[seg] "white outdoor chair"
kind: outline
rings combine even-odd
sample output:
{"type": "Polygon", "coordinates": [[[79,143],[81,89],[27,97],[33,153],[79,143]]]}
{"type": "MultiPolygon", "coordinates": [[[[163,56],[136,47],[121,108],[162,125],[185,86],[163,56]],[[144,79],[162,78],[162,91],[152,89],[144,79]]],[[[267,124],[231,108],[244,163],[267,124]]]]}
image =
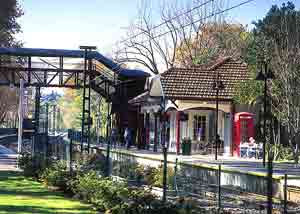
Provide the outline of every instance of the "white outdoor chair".
{"type": "Polygon", "coordinates": [[[242,143],[240,145],[240,157],[243,157],[241,158],[246,157],[248,156],[248,154],[249,144],[246,142],[242,143]]]}
{"type": "Polygon", "coordinates": [[[258,145],[255,143],[251,143],[253,144],[249,144],[248,147],[247,155],[249,159],[250,158],[255,157],[256,159],[257,153],[257,149],[258,145]]]}

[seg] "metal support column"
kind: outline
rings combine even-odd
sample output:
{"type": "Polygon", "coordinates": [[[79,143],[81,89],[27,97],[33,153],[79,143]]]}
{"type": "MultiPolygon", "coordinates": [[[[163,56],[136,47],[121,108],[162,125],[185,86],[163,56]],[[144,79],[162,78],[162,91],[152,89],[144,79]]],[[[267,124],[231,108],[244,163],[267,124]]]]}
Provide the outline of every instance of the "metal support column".
{"type": "Polygon", "coordinates": [[[49,122],[49,105],[50,104],[46,103],[46,113],[45,111],[46,115],[45,122],[45,126],[46,142],[46,150],[45,154],[46,158],[46,163],[48,167],[49,150],[49,144],[48,140],[49,140],[48,134],[49,122]]]}
{"type": "Polygon", "coordinates": [[[91,114],[90,102],[91,90],[91,85],[90,83],[91,79],[90,75],[92,70],[92,60],[88,58],[88,53],[95,49],[96,49],[96,47],[90,46],[83,46],[79,47],[85,51],[84,58],[84,62],[83,83],[83,93],[82,112],[82,116],[81,145],[81,152],[83,152],[84,148],[84,144],[87,143],[87,148],[88,154],[90,151],[90,134],[91,118],[90,114],[91,114]]]}
{"type": "MultiPolygon", "coordinates": [[[[110,176],[110,142],[110,125],[111,121],[110,114],[110,105],[108,99],[107,102],[107,110],[106,133],[107,148],[106,155],[106,176],[110,176]]],[[[109,85],[105,83],[105,90],[109,95],[109,85]]]]}
{"type": "Polygon", "coordinates": [[[54,134],[55,136],[56,126],[56,105],[53,105],[52,120],[52,131],[54,134]]]}
{"type": "Polygon", "coordinates": [[[32,150],[32,154],[35,154],[35,150],[38,143],[38,139],[39,139],[38,135],[39,131],[39,127],[40,111],[40,98],[41,96],[40,91],[40,87],[36,87],[35,94],[35,108],[34,125],[35,133],[33,141],[32,150]]]}

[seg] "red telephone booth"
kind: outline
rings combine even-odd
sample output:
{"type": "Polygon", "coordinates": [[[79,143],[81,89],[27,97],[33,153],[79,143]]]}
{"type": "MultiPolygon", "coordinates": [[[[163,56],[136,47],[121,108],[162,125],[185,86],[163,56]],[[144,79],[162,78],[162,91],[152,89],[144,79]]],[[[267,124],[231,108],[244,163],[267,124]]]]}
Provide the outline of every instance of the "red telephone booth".
{"type": "Polygon", "coordinates": [[[249,138],[252,137],[254,137],[254,114],[246,112],[239,112],[234,115],[234,130],[233,149],[233,156],[240,156],[240,146],[241,142],[249,142],[249,138]]]}

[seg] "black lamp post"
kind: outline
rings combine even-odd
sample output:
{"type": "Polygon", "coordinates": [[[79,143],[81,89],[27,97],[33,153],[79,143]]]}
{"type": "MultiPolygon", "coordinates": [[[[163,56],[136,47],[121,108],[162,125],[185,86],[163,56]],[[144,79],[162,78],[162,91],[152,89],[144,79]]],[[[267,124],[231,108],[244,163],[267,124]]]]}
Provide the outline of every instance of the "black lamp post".
{"type": "Polygon", "coordinates": [[[275,78],[274,77],[274,76],[271,71],[272,70],[268,70],[268,68],[267,63],[264,63],[264,72],[262,68],[262,66],[255,79],[255,80],[262,81],[264,81],[264,114],[263,129],[264,134],[263,151],[263,165],[265,168],[265,164],[266,160],[265,158],[266,150],[266,126],[267,108],[267,80],[275,78]]]}
{"type": "Polygon", "coordinates": [[[219,91],[223,89],[224,89],[224,85],[222,81],[220,80],[219,76],[220,76],[218,71],[216,79],[213,84],[213,89],[216,90],[216,110],[215,133],[215,160],[217,160],[218,154],[218,145],[220,141],[220,136],[218,134],[218,120],[219,102],[219,91]]]}
{"type": "MultiPolygon", "coordinates": [[[[263,165],[265,168],[265,163],[266,143],[266,123],[267,115],[271,115],[271,103],[269,103],[269,113],[267,110],[267,81],[275,78],[274,77],[274,76],[270,69],[268,69],[267,63],[264,63],[264,73],[262,67],[258,74],[255,80],[264,81],[264,122],[263,126],[264,130],[263,154],[263,165]]],[[[273,173],[273,154],[272,149],[270,146],[269,152],[268,159],[267,188],[268,193],[267,194],[267,198],[268,202],[267,211],[268,214],[272,214],[272,207],[273,185],[273,181],[272,177],[273,173]]]]}

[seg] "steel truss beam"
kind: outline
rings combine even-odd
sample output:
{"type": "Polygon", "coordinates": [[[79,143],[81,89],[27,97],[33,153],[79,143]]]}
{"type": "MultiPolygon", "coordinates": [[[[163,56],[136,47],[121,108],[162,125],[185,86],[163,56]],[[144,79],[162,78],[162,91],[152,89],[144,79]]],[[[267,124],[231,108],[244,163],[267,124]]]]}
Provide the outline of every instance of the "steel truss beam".
{"type": "Polygon", "coordinates": [[[111,99],[111,95],[106,92],[104,85],[107,84],[115,89],[119,81],[114,79],[115,77],[112,78],[109,74],[98,65],[91,60],[89,60],[89,69],[86,70],[82,69],[71,69],[65,68],[64,63],[64,57],[59,57],[59,66],[53,65],[45,60],[39,59],[48,66],[51,66],[51,68],[45,68],[45,66],[33,67],[32,64],[32,59],[30,56],[26,57],[22,56],[22,60],[8,61],[9,57],[0,55],[0,86],[9,86],[13,85],[18,87],[20,83],[21,78],[24,82],[24,87],[51,87],[70,88],[77,89],[81,88],[90,87],[102,96],[107,99],[111,99]],[[84,78],[89,79],[88,84],[84,84],[84,78]],[[22,63],[18,62],[22,61],[22,63]]]}

